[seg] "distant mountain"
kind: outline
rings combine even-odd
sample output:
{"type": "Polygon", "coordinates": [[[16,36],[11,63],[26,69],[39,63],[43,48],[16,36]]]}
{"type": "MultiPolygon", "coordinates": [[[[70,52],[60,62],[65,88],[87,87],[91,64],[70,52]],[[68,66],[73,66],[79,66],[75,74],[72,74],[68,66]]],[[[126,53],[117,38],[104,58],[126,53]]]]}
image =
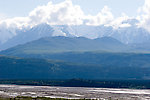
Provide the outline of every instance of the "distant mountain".
{"type": "Polygon", "coordinates": [[[94,39],[90,39],[82,37],[67,37],[59,36],[57,37],[47,37],[36,40],[25,44],[16,46],[8,49],[1,52],[1,54],[10,55],[15,55],[28,54],[47,54],[63,52],[77,52],[94,51],[111,52],[126,52],[131,48],[126,45],[122,43],[117,40],[110,37],[106,37],[94,39]]]}
{"type": "MultiPolygon", "coordinates": [[[[34,40],[41,39],[39,38],[46,37],[60,36],[73,37],[74,37],[74,35],[68,32],[68,27],[64,25],[56,26],[51,26],[47,24],[40,24],[36,26],[35,26],[30,29],[30,28],[20,30],[20,29],[15,31],[14,35],[15,34],[17,35],[13,36],[11,37],[13,38],[8,39],[6,42],[2,43],[0,43],[0,50],[8,49],[9,48],[17,45],[22,44],[33,41],[34,40]]],[[[10,30],[9,32],[11,32],[10,30]]],[[[9,34],[8,35],[9,37],[9,34]]]]}
{"type": "Polygon", "coordinates": [[[19,44],[23,44],[28,42],[31,41],[38,39],[42,37],[52,36],[52,32],[54,31],[49,25],[45,24],[41,24],[41,25],[36,26],[28,30],[29,29],[25,30],[18,30],[16,31],[17,35],[10,39],[5,43],[1,45],[2,50],[3,49],[7,49],[7,48],[15,46],[19,44]]]}
{"type": "Polygon", "coordinates": [[[122,24],[127,24],[131,25],[127,27],[123,27],[113,28],[113,26],[107,26],[103,25],[99,26],[79,25],[55,25],[41,24],[34,26],[31,28],[13,29],[0,28],[0,36],[1,34],[0,41],[0,50],[8,49],[9,48],[17,45],[22,44],[45,37],[61,36],[72,37],[84,37],[88,38],[93,39],[104,37],[111,37],[120,41],[125,44],[139,44],[143,43],[150,42],[150,32],[149,32],[143,28],[137,26],[138,21],[134,19],[130,19],[130,20],[123,21],[122,24]]]}
{"type": "MultiPolygon", "coordinates": [[[[70,79],[74,78],[91,79],[149,79],[150,77],[150,66],[149,68],[150,56],[148,55],[143,55],[132,54],[128,55],[124,54],[95,54],[92,58],[92,60],[99,61],[99,64],[92,64],[87,63],[81,64],[80,61],[82,62],[88,60],[88,58],[90,62],[89,56],[93,56],[85,54],[88,56],[83,56],[86,60],[82,59],[82,57],[77,59],[75,59],[79,61],[76,63],[70,63],[62,61],[56,61],[44,59],[23,58],[13,57],[0,56],[0,79],[70,79]],[[94,60],[93,57],[97,57],[94,60]],[[142,59],[141,58],[142,55],[142,59]]],[[[74,59],[77,57],[73,56],[75,57],[74,59]]]]}
{"type": "Polygon", "coordinates": [[[111,35],[111,37],[115,38],[115,39],[119,40],[124,43],[126,44],[130,44],[137,43],[135,44],[141,43],[139,44],[143,43],[148,42],[150,41],[150,33],[144,29],[142,28],[138,28],[134,26],[133,27],[121,28],[118,29],[113,31],[111,35]]]}

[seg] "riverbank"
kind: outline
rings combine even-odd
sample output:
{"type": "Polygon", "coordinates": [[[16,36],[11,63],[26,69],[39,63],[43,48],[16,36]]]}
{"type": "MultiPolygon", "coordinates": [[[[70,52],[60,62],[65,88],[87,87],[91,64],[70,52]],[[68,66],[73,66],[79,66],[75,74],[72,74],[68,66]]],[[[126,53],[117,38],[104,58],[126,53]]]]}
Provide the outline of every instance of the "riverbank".
{"type": "Polygon", "coordinates": [[[72,99],[92,99],[109,100],[110,98],[113,100],[117,100],[115,99],[122,100],[149,100],[150,98],[150,90],[146,89],[145,90],[139,89],[124,89],[106,88],[93,88],[75,87],[60,87],[42,86],[32,86],[14,85],[0,85],[0,97],[6,98],[25,97],[31,97],[33,98],[38,97],[55,98],[72,99]]]}

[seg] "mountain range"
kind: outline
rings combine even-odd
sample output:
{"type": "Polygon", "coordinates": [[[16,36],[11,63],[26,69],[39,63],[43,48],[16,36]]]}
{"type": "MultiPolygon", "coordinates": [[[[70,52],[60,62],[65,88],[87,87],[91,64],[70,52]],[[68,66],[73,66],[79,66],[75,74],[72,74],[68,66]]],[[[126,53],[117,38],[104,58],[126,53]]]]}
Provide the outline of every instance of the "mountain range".
{"type": "Polygon", "coordinates": [[[90,39],[94,39],[104,37],[111,37],[125,44],[131,45],[136,44],[137,47],[139,43],[140,44],[148,44],[150,41],[150,33],[145,29],[136,25],[138,23],[137,20],[133,19],[132,20],[128,20],[121,22],[124,24],[128,24],[132,26],[126,27],[121,27],[115,28],[111,26],[107,26],[103,25],[99,26],[79,25],[49,25],[45,23],[34,26],[30,28],[14,29],[12,29],[0,28],[0,34],[2,35],[0,39],[0,50],[4,50],[17,45],[22,44],[45,37],[63,36],[68,37],[85,37],[90,39]]]}
{"type": "Polygon", "coordinates": [[[41,38],[37,40],[32,41],[25,44],[19,45],[8,49],[0,52],[3,53],[1,54],[15,56],[25,54],[50,54],[54,53],[71,52],[85,52],[90,51],[107,52],[126,52],[130,50],[132,48],[124,44],[117,40],[110,37],[105,37],[94,39],[90,39],[82,37],[69,37],[60,36],[56,37],[49,37],[41,38]]]}
{"type": "Polygon", "coordinates": [[[1,51],[0,54],[6,56],[0,56],[0,78],[3,79],[69,79],[73,78],[94,79],[150,79],[149,69],[150,71],[150,55],[145,53],[136,53],[130,52],[133,48],[111,37],[105,37],[94,39],[90,39],[83,37],[73,37],[57,36],[55,37],[44,37],[24,44],[18,45],[14,47],[1,51]]]}
{"type": "Polygon", "coordinates": [[[150,73],[149,75],[150,67],[150,50],[149,46],[150,42],[150,35],[148,31],[142,28],[136,26],[136,20],[129,20],[121,23],[127,23],[131,25],[130,27],[119,27],[116,29],[110,26],[105,26],[103,25],[99,26],[77,25],[72,26],[66,25],[56,25],[40,24],[31,28],[27,28],[12,30],[0,28],[0,34],[5,31],[6,35],[11,34],[10,37],[6,37],[3,35],[0,39],[1,43],[0,44],[0,55],[6,55],[4,56],[0,56],[0,79],[68,79],[72,78],[95,79],[150,79],[150,73]]]}

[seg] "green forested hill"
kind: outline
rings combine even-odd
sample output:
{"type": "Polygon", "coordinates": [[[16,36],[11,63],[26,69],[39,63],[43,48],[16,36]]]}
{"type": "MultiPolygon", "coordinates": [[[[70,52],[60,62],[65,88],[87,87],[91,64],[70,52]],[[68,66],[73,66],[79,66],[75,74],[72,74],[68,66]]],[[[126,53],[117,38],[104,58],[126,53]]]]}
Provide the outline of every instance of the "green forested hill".
{"type": "MultiPolygon", "coordinates": [[[[102,65],[103,62],[96,65],[94,64],[86,64],[74,63],[70,63],[59,61],[55,61],[43,59],[39,59],[23,58],[11,57],[1,56],[0,59],[0,79],[70,79],[74,78],[91,79],[149,79],[150,73],[149,62],[145,63],[148,66],[141,66],[140,63],[132,61],[138,66],[132,66],[133,63],[129,63],[129,65],[123,62],[121,62],[117,65],[112,64],[115,62],[110,62],[103,64],[102,65]]],[[[140,60],[144,61],[143,59],[140,60]]]]}

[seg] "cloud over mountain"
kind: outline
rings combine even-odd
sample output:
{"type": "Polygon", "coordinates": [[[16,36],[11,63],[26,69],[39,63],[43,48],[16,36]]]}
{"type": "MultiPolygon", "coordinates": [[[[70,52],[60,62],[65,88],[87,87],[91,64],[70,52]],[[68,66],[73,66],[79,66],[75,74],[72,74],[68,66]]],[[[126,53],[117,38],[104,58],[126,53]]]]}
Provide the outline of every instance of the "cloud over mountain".
{"type": "MultiPolygon", "coordinates": [[[[79,25],[83,24],[88,25],[107,25],[115,27],[113,28],[124,27],[128,27],[131,25],[129,24],[122,24],[122,21],[127,20],[132,18],[134,17],[129,17],[125,14],[122,14],[122,16],[115,19],[111,11],[111,10],[108,6],[104,6],[104,8],[100,10],[100,12],[96,15],[95,16],[91,15],[85,15],[83,11],[79,5],[74,5],[71,0],[65,0],[65,1],[58,4],[53,4],[51,1],[46,5],[36,7],[35,9],[30,12],[28,16],[24,17],[17,17],[9,19],[2,20],[0,21],[0,25],[6,26],[7,28],[14,27],[20,28],[25,27],[31,27],[42,23],[46,23],[50,25],[79,25]]],[[[140,6],[139,11],[141,15],[136,18],[136,17],[134,18],[140,20],[141,23],[139,24],[146,28],[148,28],[150,19],[150,0],[145,0],[145,4],[141,8],[140,6]]]]}
{"type": "MultiPolygon", "coordinates": [[[[23,31],[25,29],[30,29],[35,26],[40,24],[45,23],[51,25],[81,25],[98,26],[100,25],[112,27],[114,29],[122,28],[126,28],[130,27],[134,25],[136,25],[137,28],[140,27],[144,28],[149,31],[150,31],[150,27],[149,29],[150,23],[150,0],[145,0],[145,4],[141,7],[139,7],[139,9],[140,15],[135,17],[130,17],[127,15],[123,13],[120,17],[115,18],[112,13],[110,8],[108,6],[104,6],[104,8],[100,10],[98,14],[96,15],[86,15],[79,5],[74,5],[71,0],[64,0],[66,1],[56,4],[55,5],[52,1],[48,2],[48,4],[41,6],[39,6],[34,9],[30,12],[29,12],[28,16],[24,17],[18,17],[0,20],[0,43],[3,43],[19,33],[15,32],[19,30],[23,31]],[[130,20],[132,20],[136,22],[130,22],[130,20]]],[[[93,36],[96,33],[90,33],[92,34],[88,34],[88,36],[92,36],[91,38],[96,37],[98,36],[93,36]]],[[[56,36],[60,34],[59,33],[64,33],[59,35],[65,35],[64,32],[59,32],[58,34],[57,30],[53,30],[57,32],[56,36]]],[[[84,36],[84,32],[79,34],[77,35],[79,36],[84,36]]],[[[100,33],[99,30],[96,34],[100,33]]],[[[72,32],[73,35],[76,32],[72,32]]],[[[113,32],[111,35],[114,34],[113,32]]],[[[101,32],[102,34],[104,33],[102,32],[101,32]]],[[[103,36],[101,35],[100,35],[99,36],[103,36]]]]}
{"type": "Polygon", "coordinates": [[[110,9],[106,6],[104,6],[104,7],[98,14],[94,16],[90,15],[85,15],[81,8],[77,5],[73,5],[71,0],[65,0],[65,1],[58,4],[54,4],[50,1],[47,5],[39,6],[32,11],[31,11],[27,17],[16,17],[11,19],[7,19],[2,21],[0,21],[0,24],[6,25],[6,27],[16,27],[20,28],[22,27],[33,26],[38,24],[45,23],[52,25],[79,25],[83,24],[90,25],[99,25],[106,24],[111,21],[112,21],[114,17],[113,16],[110,9]]]}
{"type": "Polygon", "coordinates": [[[36,8],[31,12],[30,12],[29,16],[30,20],[33,24],[46,23],[53,25],[62,25],[66,24],[71,25],[75,25],[82,24],[83,22],[84,14],[80,7],[81,6],[75,5],[74,6],[70,0],[67,0],[59,4],[54,4],[51,2],[50,1],[47,5],[43,6],[40,6],[36,8]]]}
{"type": "Polygon", "coordinates": [[[140,25],[145,28],[149,31],[150,31],[150,0],[145,0],[145,3],[142,8],[141,6],[138,10],[138,11],[140,14],[138,17],[138,18],[141,22],[140,25]]]}

